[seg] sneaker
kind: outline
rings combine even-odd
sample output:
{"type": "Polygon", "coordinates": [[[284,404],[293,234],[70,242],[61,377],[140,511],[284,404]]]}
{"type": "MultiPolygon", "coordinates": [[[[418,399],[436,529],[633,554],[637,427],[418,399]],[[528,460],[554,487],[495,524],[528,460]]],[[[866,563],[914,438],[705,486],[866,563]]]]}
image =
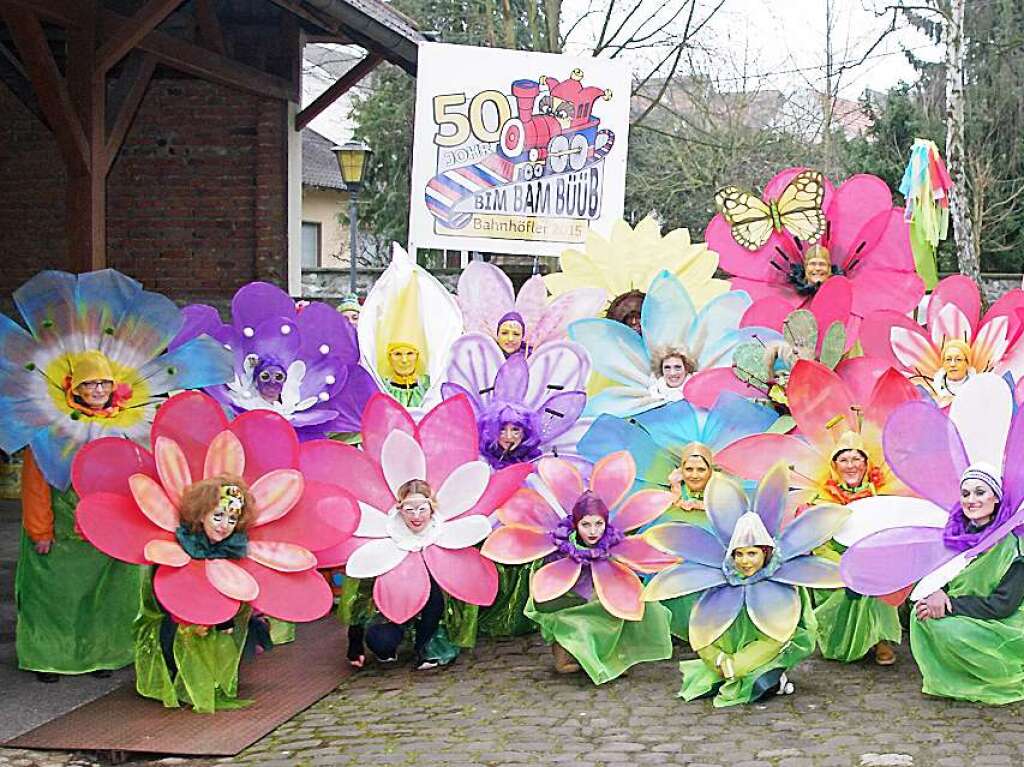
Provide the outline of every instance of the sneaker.
{"type": "Polygon", "coordinates": [[[888,666],[893,665],[896,661],[896,656],[890,644],[884,641],[879,641],[874,648],[875,661],[877,665],[884,666],[888,666]]]}
{"type": "Polygon", "coordinates": [[[795,691],[795,685],[789,680],[784,672],[779,679],[779,687],[776,695],[792,695],[795,691]]]}
{"type": "Polygon", "coordinates": [[[436,668],[441,665],[437,660],[424,659],[415,666],[415,670],[420,671],[424,670],[428,670],[436,668]]]}
{"type": "Polygon", "coordinates": [[[396,662],[398,658],[398,655],[388,658],[383,658],[379,657],[377,658],[378,662],[384,664],[388,664],[396,662]]]}

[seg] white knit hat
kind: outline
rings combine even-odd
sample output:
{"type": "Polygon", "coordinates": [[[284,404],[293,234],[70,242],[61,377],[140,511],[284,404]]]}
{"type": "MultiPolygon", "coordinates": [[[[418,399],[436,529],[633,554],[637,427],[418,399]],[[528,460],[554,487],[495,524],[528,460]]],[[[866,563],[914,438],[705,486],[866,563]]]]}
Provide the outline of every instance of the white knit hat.
{"type": "Polygon", "coordinates": [[[775,547],[775,542],[767,530],[759,515],[753,512],[747,512],[738,518],[728,546],[728,551],[730,555],[738,548],[761,546],[775,547]]]}

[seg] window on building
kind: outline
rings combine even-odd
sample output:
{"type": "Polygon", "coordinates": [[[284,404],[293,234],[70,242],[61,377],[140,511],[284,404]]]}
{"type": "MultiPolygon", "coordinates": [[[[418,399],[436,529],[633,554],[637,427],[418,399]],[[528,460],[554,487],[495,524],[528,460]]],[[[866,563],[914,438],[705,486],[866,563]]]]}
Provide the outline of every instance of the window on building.
{"type": "Polygon", "coordinates": [[[321,267],[322,243],[322,237],[321,224],[318,222],[308,222],[304,221],[302,224],[302,268],[315,269],[321,267]]]}

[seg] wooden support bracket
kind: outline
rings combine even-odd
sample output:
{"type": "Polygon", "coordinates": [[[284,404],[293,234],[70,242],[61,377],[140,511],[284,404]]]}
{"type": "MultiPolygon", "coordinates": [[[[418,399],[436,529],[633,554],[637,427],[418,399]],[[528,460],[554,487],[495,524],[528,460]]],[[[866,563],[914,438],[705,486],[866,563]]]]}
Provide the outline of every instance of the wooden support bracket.
{"type": "Polygon", "coordinates": [[[295,130],[300,131],[304,128],[314,119],[373,70],[383,61],[382,57],[375,53],[370,53],[349,70],[317,98],[297,114],[295,120],[295,130]]]}
{"type": "Polygon", "coordinates": [[[134,48],[178,7],[182,4],[183,0],[148,0],[130,19],[126,19],[102,44],[96,54],[97,64],[99,71],[106,72],[134,48]]]}

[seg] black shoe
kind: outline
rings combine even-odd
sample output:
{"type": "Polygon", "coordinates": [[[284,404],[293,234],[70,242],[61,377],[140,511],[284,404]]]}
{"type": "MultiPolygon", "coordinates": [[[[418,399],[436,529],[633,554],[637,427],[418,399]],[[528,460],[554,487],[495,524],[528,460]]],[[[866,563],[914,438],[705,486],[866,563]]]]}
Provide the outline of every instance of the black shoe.
{"type": "Polygon", "coordinates": [[[102,669],[90,672],[90,675],[96,678],[103,679],[109,678],[113,675],[110,670],[102,669]]]}
{"type": "Polygon", "coordinates": [[[35,672],[35,675],[38,682],[49,684],[60,682],[60,675],[50,672],[35,672]]]}

